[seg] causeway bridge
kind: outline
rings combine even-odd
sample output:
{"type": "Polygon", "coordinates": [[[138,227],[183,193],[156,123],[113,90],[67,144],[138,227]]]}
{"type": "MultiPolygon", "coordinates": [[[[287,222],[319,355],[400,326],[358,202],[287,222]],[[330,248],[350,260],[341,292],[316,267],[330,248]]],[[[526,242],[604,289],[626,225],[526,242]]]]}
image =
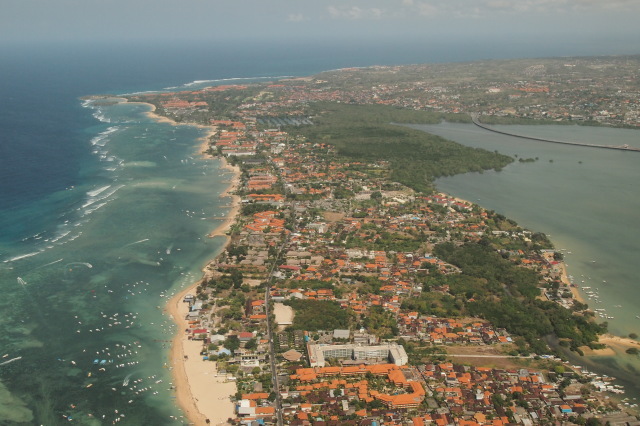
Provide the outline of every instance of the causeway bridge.
{"type": "Polygon", "coordinates": [[[640,148],[632,147],[625,145],[618,146],[594,144],[578,142],[561,141],[557,140],[541,138],[526,136],[504,131],[498,130],[483,124],[478,121],[479,113],[470,113],[472,120],[475,125],[485,130],[496,133],[519,138],[539,141],[558,144],[579,146],[586,147],[605,149],[640,152],[640,148]]]}

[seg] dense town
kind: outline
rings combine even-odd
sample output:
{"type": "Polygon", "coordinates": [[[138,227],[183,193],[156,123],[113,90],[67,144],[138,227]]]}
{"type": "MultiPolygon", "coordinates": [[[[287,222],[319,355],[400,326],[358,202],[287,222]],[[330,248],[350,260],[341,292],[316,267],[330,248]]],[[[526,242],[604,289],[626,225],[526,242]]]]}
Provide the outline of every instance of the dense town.
{"type": "Polygon", "coordinates": [[[629,58],[606,58],[590,62],[582,59],[549,60],[542,64],[526,64],[515,82],[495,75],[495,80],[475,81],[459,76],[483,64],[458,64],[453,76],[438,65],[338,70],[316,76],[257,85],[217,86],[196,91],[136,95],[131,100],[153,103],[157,113],[177,121],[215,126],[208,150],[240,169],[240,179],[233,192],[240,204],[225,251],[211,264],[197,292],[184,298],[190,307],[188,332],[193,340],[202,340],[202,359],[217,363],[218,371],[237,383],[233,424],[366,425],[640,424],[636,418],[625,413],[614,396],[624,392],[610,378],[596,375],[565,361],[561,350],[581,351],[585,345],[595,348],[598,343],[554,330],[560,339],[558,348],[548,348],[511,321],[501,322],[477,305],[490,300],[499,305],[496,294],[502,293],[576,320],[599,335],[598,314],[576,299],[575,287],[565,273],[561,255],[542,234],[531,232],[499,214],[442,193],[423,193],[391,179],[392,165],[384,159],[358,161],[342,155],[332,143],[308,138],[295,129],[315,125],[309,107],[319,102],[383,105],[456,114],[477,112],[486,117],[534,118],[634,126],[640,125],[638,89],[622,69],[605,81],[590,75],[629,58]],[[494,279],[470,263],[473,256],[511,276],[512,287],[497,272],[494,279]],[[558,79],[558,68],[575,78],[558,79]]]}
{"type": "MultiPolygon", "coordinates": [[[[518,119],[548,120],[557,123],[588,123],[594,125],[623,126],[636,127],[640,125],[640,88],[638,84],[638,56],[621,56],[597,58],[566,58],[530,60],[473,62],[468,63],[370,67],[344,69],[322,73],[312,77],[286,79],[262,88],[256,96],[238,104],[233,115],[244,120],[254,120],[274,126],[290,124],[287,120],[305,120],[305,106],[309,103],[323,101],[348,103],[389,105],[404,108],[456,114],[478,113],[486,122],[527,123],[518,119]]],[[[158,106],[162,114],[179,120],[186,119],[204,124],[209,115],[197,113],[208,109],[207,94],[246,90],[247,86],[217,86],[204,91],[163,94],[168,98],[158,106]]]]}

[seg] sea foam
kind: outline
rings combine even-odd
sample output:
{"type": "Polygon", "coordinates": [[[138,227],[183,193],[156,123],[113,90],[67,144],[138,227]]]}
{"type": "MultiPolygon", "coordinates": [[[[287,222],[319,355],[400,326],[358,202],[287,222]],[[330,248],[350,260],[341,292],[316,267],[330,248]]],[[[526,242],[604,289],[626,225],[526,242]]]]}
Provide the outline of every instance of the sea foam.
{"type": "Polygon", "coordinates": [[[227,82],[234,81],[244,81],[265,80],[274,79],[291,78],[292,76],[284,75],[286,76],[268,76],[246,77],[236,77],[219,79],[203,80],[197,80],[178,86],[164,88],[164,90],[173,90],[183,88],[187,88],[199,85],[206,84],[227,82]]]}
{"type": "Polygon", "coordinates": [[[40,255],[41,251],[36,251],[38,252],[33,252],[21,255],[19,255],[3,261],[3,263],[8,263],[38,255],[39,253],[40,255]]]}
{"type": "Polygon", "coordinates": [[[92,191],[88,191],[87,193],[90,197],[94,197],[105,191],[107,189],[111,187],[111,185],[107,185],[100,188],[96,189],[92,191]]]}
{"type": "Polygon", "coordinates": [[[111,126],[106,130],[102,132],[95,137],[91,139],[91,144],[93,145],[104,146],[108,140],[108,136],[113,133],[119,130],[121,128],[118,126],[111,126]],[[105,143],[100,143],[103,142],[105,143]]]}
{"type": "Polygon", "coordinates": [[[107,190],[112,187],[109,184],[108,186],[101,188],[87,193],[90,197],[81,207],[81,209],[85,208],[99,201],[104,200],[108,198],[120,189],[126,185],[119,185],[110,190],[107,190]],[[96,193],[92,197],[91,194],[91,192],[96,193]]]}

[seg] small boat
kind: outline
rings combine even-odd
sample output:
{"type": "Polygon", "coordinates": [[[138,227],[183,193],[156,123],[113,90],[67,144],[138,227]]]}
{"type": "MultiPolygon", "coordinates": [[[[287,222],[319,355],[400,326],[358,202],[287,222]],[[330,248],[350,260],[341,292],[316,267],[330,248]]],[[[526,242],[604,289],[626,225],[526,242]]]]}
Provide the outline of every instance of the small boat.
{"type": "Polygon", "coordinates": [[[0,362],[0,366],[8,364],[21,359],[23,358],[20,356],[17,357],[13,358],[8,360],[1,363],[0,362]]]}

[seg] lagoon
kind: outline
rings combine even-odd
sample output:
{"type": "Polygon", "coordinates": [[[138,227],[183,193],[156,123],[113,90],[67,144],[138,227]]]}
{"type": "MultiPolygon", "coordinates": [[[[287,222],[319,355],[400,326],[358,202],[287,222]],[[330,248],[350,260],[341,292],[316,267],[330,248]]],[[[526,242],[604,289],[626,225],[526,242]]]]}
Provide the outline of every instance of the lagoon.
{"type": "MultiPolygon", "coordinates": [[[[640,228],[637,224],[640,210],[640,153],[554,144],[492,133],[470,124],[442,123],[438,125],[417,125],[411,126],[470,146],[477,147],[524,159],[533,158],[533,162],[515,162],[498,172],[473,173],[438,179],[437,186],[439,190],[473,202],[511,218],[530,230],[543,232],[550,236],[557,249],[563,249],[569,273],[585,297],[589,297],[581,287],[588,287],[600,296],[587,301],[592,309],[604,309],[610,332],[624,337],[631,333],[640,334],[640,262],[636,259],[640,248],[640,228]]],[[[640,146],[640,130],[567,125],[494,126],[505,131],[534,137],[599,144],[640,146]]],[[[629,395],[640,396],[640,359],[618,351],[615,357],[600,357],[573,360],[600,372],[618,377],[626,385],[629,395]]]]}

